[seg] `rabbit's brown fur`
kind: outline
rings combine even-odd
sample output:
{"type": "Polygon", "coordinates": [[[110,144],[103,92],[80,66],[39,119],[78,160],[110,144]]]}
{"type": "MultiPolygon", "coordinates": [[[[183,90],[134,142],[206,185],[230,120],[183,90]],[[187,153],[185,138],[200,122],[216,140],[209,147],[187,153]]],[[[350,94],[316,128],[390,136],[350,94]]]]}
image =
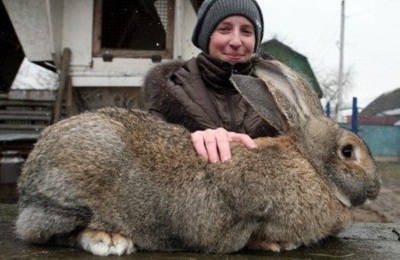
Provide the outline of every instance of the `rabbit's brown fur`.
{"type": "Polygon", "coordinates": [[[26,241],[41,243],[65,239],[96,254],[109,254],[113,252],[100,253],[84,243],[89,238],[109,236],[110,241],[125,240],[128,248],[116,253],[129,253],[138,250],[187,250],[201,252],[227,253],[237,251],[245,247],[276,250],[310,244],[344,229],[352,219],[349,208],[345,205],[348,199],[353,207],[377,196],[379,189],[380,179],[368,149],[355,135],[339,127],[330,120],[321,118],[311,119],[299,129],[290,126],[286,134],[276,138],[261,138],[256,140],[258,148],[249,150],[240,145],[234,146],[232,159],[225,163],[209,164],[196,155],[190,139],[190,133],[183,128],[160,121],[141,111],[115,108],[107,108],[69,118],[45,129],[25,165],[18,184],[20,211],[16,227],[17,234],[26,241]],[[360,155],[355,158],[361,162],[336,158],[342,149],[336,144],[350,139],[353,145],[359,145],[360,155]],[[321,138],[318,134],[327,131],[333,134],[321,138]],[[356,188],[357,194],[350,194],[346,189],[356,188]],[[332,175],[346,175],[343,179],[332,175]]]}

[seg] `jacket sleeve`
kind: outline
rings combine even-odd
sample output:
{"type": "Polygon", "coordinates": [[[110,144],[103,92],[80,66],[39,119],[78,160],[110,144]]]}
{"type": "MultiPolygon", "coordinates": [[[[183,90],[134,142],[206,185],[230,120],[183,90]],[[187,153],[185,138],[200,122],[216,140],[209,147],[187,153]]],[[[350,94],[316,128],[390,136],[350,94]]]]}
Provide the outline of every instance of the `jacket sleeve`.
{"type": "Polygon", "coordinates": [[[191,116],[183,105],[177,98],[173,92],[174,84],[180,84],[174,76],[175,72],[181,68],[185,64],[181,61],[173,61],[157,65],[151,69],[149,71],[145,77],[142,91],[143,91],[142,97],[146,100],[148,112],[161,120],[171,123],[182,125],[191,132],[204,128],[195,120],[191,116]]]}
{"type": "Polygon", "coordinates": [[[148,110],[150,114],[159,119],[163,121],[166,121],[166,119],[164,115],[158,110],[154,108],[151,108],[148,110]]]}

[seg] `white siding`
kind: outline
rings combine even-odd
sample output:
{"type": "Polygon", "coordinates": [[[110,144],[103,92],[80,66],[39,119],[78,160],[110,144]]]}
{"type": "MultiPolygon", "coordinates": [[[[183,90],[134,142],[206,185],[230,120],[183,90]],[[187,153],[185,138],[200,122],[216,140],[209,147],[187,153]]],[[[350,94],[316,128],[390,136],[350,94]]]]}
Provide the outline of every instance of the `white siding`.
{"type": "Polygon", "coordinates": [[[30,61],[35,61],[52,60],[51,53],[51,42],[46,11],[46,5],[44,0],[2,0],[5,6],[23,49],[25,54],[30,61]]]}
{"type": "MultiPolygon", "coordinates": [[[[72,84],[77,87],[82,86],[129,86],[136,87],[141,86],[144,75],[154,65],[150,59],[115,58],[110,62],[106,62],[101,58],[92,58],[94,0],[3,0],[4,4],[23,47],[25,54],[30,61],[54,60],[58,65],[63,48],[68,47],[72,50],[71,67],[72,84]]],[[[174,42],[174,50],[173,57],[187,59],[197,55],[200,51],[191,44],[191,37],[196,19],[196,14],[190,1],[184,0],[176,0],[174,42]]]]}
{"type": "Polygon", "coordinates": [[[93,12],[94,4],[93,0],[64,0],[64,25],[62,46],[70,48],[72,52],[71,63],[72,66],[81,66],[90,67],[92,60],[92,45],[93,23],[93,12]]]}

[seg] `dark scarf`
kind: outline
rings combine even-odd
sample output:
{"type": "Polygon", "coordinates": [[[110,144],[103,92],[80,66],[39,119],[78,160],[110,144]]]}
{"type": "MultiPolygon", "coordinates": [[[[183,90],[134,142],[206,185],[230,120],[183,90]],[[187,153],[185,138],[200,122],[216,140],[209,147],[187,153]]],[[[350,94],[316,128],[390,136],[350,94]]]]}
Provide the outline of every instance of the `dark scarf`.
{"type": "Polygon", "coordinates": [[[197,64],[201,73],[202,78],[208,87],[212,88],[217,91],[220,90],[235,90],[229,79],[232,74],[251,75],[253,71],[252,63],[251,60],[242,63],[232,64],[212,57],[204,53],[200,53],[197,58],[197,64]]]}

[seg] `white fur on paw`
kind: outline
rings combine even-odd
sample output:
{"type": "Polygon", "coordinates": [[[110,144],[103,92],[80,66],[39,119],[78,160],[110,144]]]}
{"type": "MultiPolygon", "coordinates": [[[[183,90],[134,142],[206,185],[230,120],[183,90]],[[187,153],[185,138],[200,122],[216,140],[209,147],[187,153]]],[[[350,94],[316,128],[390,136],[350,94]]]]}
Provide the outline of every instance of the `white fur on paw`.
{"type": "Polygon", "coordinates": [[[132,253],[136,251],[133,245],[133,241],[121,235],[117,234],[111,234],[101,231],[94,230],[90,229],[86,229],[82,231],[78,237],[78,245],[87,251],[100,256],[117,255],[128,254],[132,253]]]}
{"type": "Polygon", "coordinates": [[[299,246],[298,244],[292,243],[288,243],[284,245],[284,249],[290,251],[288,250],[293,250],[298,248],[299,246]]]}
{"type": "Polygon", "coordinates": [[[281,248],[280,244],[279,244],[275,242],[262,240],[257,240],[259,241],[254,241],[250,243],[247,247],[250,249],[257,250],[263,250],[267,251],[280,252],[281,248]]]}
{"type": "Polygon", "coordinates": [[[109,250],[110,254],[122,255],[123,254],[130,254],[136,251],[133,245],[133,241],[123,236],[118,234],[114,234],[112,237],[112,240],[113,244],[110,248],[109,250]]]}
{"type": "Polygon", "coordinates": [[[278,252],[276,253],[280,252],[281,248],[281,246],[277,243],[271,242],[270,241],[267,245],[266,249],[271,250],[269,251],[278,252]]]}

